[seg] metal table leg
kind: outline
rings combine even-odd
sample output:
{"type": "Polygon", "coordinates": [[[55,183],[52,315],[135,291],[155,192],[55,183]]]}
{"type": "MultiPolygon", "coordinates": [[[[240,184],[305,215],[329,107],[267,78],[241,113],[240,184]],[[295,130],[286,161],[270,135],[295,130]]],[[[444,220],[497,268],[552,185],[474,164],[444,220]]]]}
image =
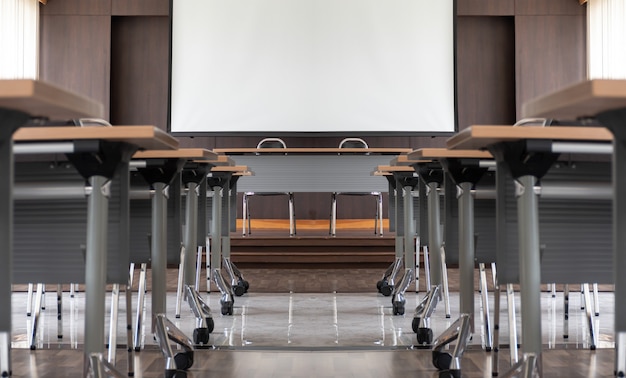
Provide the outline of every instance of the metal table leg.
{"type": "Polygon", "coordinates": [[[153,183],[154,189],[154,194],[152,198],[152,253],[151,257],[152,289],[152,305],[151,328],[153,333],[155,330],[155,319],[157,314],[166,313],[166,284],[165,279],[167,272],[167,203],[166,192],[167,184],[160,182],[153,183]]]}

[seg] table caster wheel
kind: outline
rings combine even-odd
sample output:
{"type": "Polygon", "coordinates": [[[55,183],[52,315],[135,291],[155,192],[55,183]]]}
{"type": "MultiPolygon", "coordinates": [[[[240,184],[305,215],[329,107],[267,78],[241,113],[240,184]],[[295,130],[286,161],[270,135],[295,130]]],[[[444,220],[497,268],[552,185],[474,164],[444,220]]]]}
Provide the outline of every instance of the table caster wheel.
{"type": "Polygon", "coordinates": [[[389,296],[392,294],[394,287],[393,285],[390,285],[385,282],[381,287],[380,292],[381,294],[385,296],[389,296]]]}
{"type": "Polygon", "coordinates": [[[233,315],[234,311],[234,304],[232,301],[229,305],[228,311],[228,315],[233,315]]]}
{"type": "Polygon", "coordinates": [[[182,370],[165,370],[165,378],[186,378],[187,376],[186,372],[182,370]]]}
{"type": "Polygon", "coordinates": [[[418,344],[423,345],[428,345],[432,343],[433,337],[433,333],[432,329],[428,328],[419,328],[417,334],[417,338],[418,344]]]}
{"type": "Polygon", "coordinates": [[[235,296],[242,296],[244,293],[245,295],[246,290],[242,283],[240,282],[238,282],[238,283],[232,286],[233,290],[235,296]]]}
{"type": "Polygon", "coordinates": [[[393,315],[404,315],[405,311],[405,304],[401,302],[397,302],[393,304],[393,315]]]}
{"type": "Polygon", "coordinates": [[[174,360],[179,371],[180,370],[186,370],[192,367],[194,360],[194,358],[193,351],[190,351],[186,352],[182,352],[178,353],[174,356],[174,360]]]}
{"type": "Polygon", "coordinates": [[[436,351],[432,351],[432,360],[433,366],[439,370],[448,370],[452,361],[452,357],[449,353],[445,352],[436,351]]]}
{"type": "Polygon", "coordinates": [[[378,282],[377,280],[376,286],[379,293],[381,293],[381,289],[383,285],[384,282],[387,282],[383,280],[379,280],[378,282]]]}
{"type": "Polygon", "coordinates": [[[229,315],[230,308],[229,303],[222,303],[221,306],[221,314],[224,315],[229,315]]]}
{"type": "Polygon", "coordinates": [[[195,328],[193,332],[193,340],[195,344],[208,344],[210,335],[210,332],[208,328],[195,328]]]}
{"type": "Polygon", "coordinates": [[[214,331],[215,324],[213,318],[205,318],[205,319],[207,326],[208,332],[211,333],[214,331]]]}
{"type": "Polygon", "coordinates": [[[242,282],[244,289],[245,287],[245,292],[247,293],[249,289],[250,286],[248,281],[247,280],[243,280],[240,282],[242,282]]]}
{"type": "Polygon", "coordinates": [[[439,378],[461,378],[461,371],[459,370],[447,370],[445,371],[440,371],[439,374],[439,378]]]}
{"type": "Polygon", "coordinates": [[[414,333],[418,333],[420,321],[421,319],[418,317],[414,317],[412,321],[412,329],[414,333]]]}

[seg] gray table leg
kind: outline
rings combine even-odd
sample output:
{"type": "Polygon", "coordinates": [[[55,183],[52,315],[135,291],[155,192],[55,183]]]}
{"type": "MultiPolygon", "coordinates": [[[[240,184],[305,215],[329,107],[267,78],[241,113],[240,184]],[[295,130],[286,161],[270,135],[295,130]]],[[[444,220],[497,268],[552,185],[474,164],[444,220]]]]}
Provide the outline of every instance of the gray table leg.
{"type": "Polygon", "coordinates": [[[613,240],[614,280],[615,284],[614,288],[615,306],[614,316],[615,346],[615,351],[616,355],[615,360],[617,376],[624,376],[626,373],[626,315],[626,301],[622,300],[626,295],[626,274],[623,273],[626,268],[626,234],[623,230],[626,230],[626,147],[622,139],[619,143],[617,137],[614,144],[613,167],[613,185],[614,189],[613,208],[613,240]]]}
{"type": "Polygon", "coordinates": [[[468,182],[464,182],[459,184],[460,190],[460,194],[458,198],[459,226],[459,261],[460,287],[460,313],[470,314],[470,326],[472,333],[474,330],[474,258],[475,254],[474,245],[474,205],[471,192],[472,184],[468,182]]]}
{"type": "Polygon", "coordinates": [[[108,179],[101,176],[92,176],[89,181],[93,189],[88,199],[87,240],[86,244],[85,307],[85,324],[84,335],[85,339],[84,354],[84,370],[88,369],[90,355],[94,353],[104,353],[105,299],[107,260],[108,196],[108,179]]]}
{"type": "Polygon", "coordinates": [[[539,235],[538,202],[537,196],[534,191],[536,180],[535,176],[527,175],[519,178],[519,183],[517,187],[517,195],[519,246],[520,280],[522,327],[522,346],[524,354],[532,353],[537,357],[537,365],[541,374],[541,351],[542,347],[541,330],[541,273],[539,235]]]}
{"type": "Polygon", "coordinates": [[[395,200],[393,208],[394,208],[393,212],[395,219],[394,223],[396,232],[395,243],[395,255],[396,259],[403,259],[405,255],[404,247],[405,245],[405,234],[406,230],[404,225],[406,221],[405,208],[405,203],[406,199],[403,194],[404,192],[400,182],[400,180],[396,180],[396,193],[394,197],[395,200]]]}
{"type": "Polygon", "coordinates": [[[187,184],[186,207],[185,205],[186,212],[185,239],[184,237],[185,253],[184,272],[183,279],[184,285],[194,286],[196,268],[194,251],[195,252],[197,248],[197,234],[198,204],[198,195],[197,191],[198,185],[192,181],[187,184]]]}
{"type": "Polygon", "coordinates": [[[404,228],[404,253],[405,269],[414,269],[416,265],[415,246],[414,240],[415,232],[415,228],[413,220],[413,206],[412,191],[411,187],[403,187],[402,192],[404,199],[403,204],[404,212],[403,210],[404,228]]]}
{"type": "Polygon", "coordinates": [[[428,212],[428,229],[429,241],[430,259],[431,257],[430,266],[433,268],[430,273],[431,281],[432,285],[437,286],[442,284],[442,266],[441,255],[442,237],[440,219],[440,200],[438,190],[438,185],[435,181],[427,184],[428,212]]]}
{"type": "Polygon", "coordinates": [[[14,174],[12,133],[30,118],[27,113],[0,108],[0,172],[4,173],[0,185],[0,376],[8,376],[11,371],[10,351],[12,326],[11,322],[12,312],[11,305],[12,271],[11,273],[13,246],[13,188],[14,174]]]}
{"type": "Polygon", "coordinates": [[[222,249],[221,236],[222,203],[222,188],[218,187],[214,187],[214,190],[212,198],[212,209],[211,232],[212,237],[211,240],[210,261],[211,271],[220,270],[221,266],[221,251],[222,249]]]}
{"type": "Polygon", "coordinates": [[[158,182],[154,184],[154,195],[152,198],[152,250],[151,263],[152,285],[152,316],[151,318],[152,332],[155,333],[156,317],[157,314],[166,313],[166,288],[167,252],[167,211],[166,184],[158,182]]]}
{"type": "Polygon", "coordinates": [[[221,215],[221,239],[222,247],[221,251],[222,257],[230,259],[230,241],[231,221],[230,223],[231,215],[230,208],[231,200],[231,192],[229,189],[229,183],[227,182],[223,189],[222,194],[223,198],[221,202],[221,208],[222,206],[221,215]]]}

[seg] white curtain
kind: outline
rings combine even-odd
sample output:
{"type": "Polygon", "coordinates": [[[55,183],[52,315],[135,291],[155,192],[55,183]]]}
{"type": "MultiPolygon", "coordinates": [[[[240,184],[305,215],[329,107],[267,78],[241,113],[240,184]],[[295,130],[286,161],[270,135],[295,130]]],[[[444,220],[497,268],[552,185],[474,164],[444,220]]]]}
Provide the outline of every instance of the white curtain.
{"type": "Polygon", "coordinates": [[[587,6],[588,50],[588,75],[589,79],[603,78],[608,79],[626,79],[626,0],[588,0],[587,6]]]}
{"type": "Polygon", "coordinates": [[[34,79],[38,77],[39,23],[39,0],[0,0],[0,79],[6,79],[27,78],[34,79]]]}

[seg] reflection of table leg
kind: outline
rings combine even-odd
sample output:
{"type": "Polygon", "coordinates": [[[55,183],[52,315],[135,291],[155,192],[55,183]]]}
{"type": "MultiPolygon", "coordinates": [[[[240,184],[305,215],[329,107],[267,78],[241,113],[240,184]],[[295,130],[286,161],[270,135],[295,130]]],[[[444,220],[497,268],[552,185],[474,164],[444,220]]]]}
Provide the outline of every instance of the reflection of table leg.
{"type": "Polygon", "coordinates": [[[105,193],[108,179],[102,176],[92,176],[89,180],[92,190],[88,200],[87,240],[86,245],[85,306],[85,329],[84,366],[85,374],[89,364],[89,358],[92,353],[104,353],[105,295],[107,264],[107,257],[108,199],[105,193]]]}
{"type": "Polygon", "coordinates": [[[165,280],[167,267],[167,200],[165,192],[167,184],[160,182],[154,182],[154,195],[152,199],[152,252],[151,261],[152,287],[152,316],[151,318],[152,332],[155,332],[155,328],[156,314],[166,313],[166,284],[165,280]]]}
{"type": "Polygon", "coordinates": [[[432,285],[442,285],[442,264],[440,251],[442,244],[442,238],[440,220],[440,201],[437,182],[430,182],[428,185],[427,195],[428,199],[428,219],[429,249],[431,253],[430,258],[431,256],[430,266],[434,268],[431,271],[431,279],[432,285]]]}
{"type": "Polygon", "coordinates": [[[24,124],[28,120],[28,115],[24,113],[0,108],[0,170],[4,177],[0,184],[0,313],[0,376],[8,376],[10,371],[11,318],[12,314],[11,303],[11,295],[12,275],[11,268],[13,241],[13,199],[12,195],[14,175],[12,143],[12,135],[15,129],[24,124]]]}
{"type": "Polygon", "coordinates": [[[213,273],[220,270],[221,264],[221,258],[222,242],[221,234],[222,204],[222,188],[216,185],[213,189],[212,204],[211,239],[210,261],[211,271],[213,273]]]}
{"type": "Polygon", "coordinates": [[[525,354],[531,353],[537,356],[538,369],[541,373],[541,351],[542,347],[541,332],[541,286],[539,236],[538,201],[537,196],[534,191],[534,187],[537,180],[533,175],[527,175],[519,178],[518,192],[517,197],[519,245],[520,281],[522,326],[522,347],[525,354]]]}
{"type": "Polygon", "coordinates": [[[198,204],[198,196],[196,191],[198,187],[197,183],[193,182],[188,182],[187,184],[186,207],[185,205],[186,213],[185,238],[184,241],[185,248],[184,276],[184,285],[193,286],[196,272],[195,257],[194,253],[197,249],[197,234],[198,204]]]}

